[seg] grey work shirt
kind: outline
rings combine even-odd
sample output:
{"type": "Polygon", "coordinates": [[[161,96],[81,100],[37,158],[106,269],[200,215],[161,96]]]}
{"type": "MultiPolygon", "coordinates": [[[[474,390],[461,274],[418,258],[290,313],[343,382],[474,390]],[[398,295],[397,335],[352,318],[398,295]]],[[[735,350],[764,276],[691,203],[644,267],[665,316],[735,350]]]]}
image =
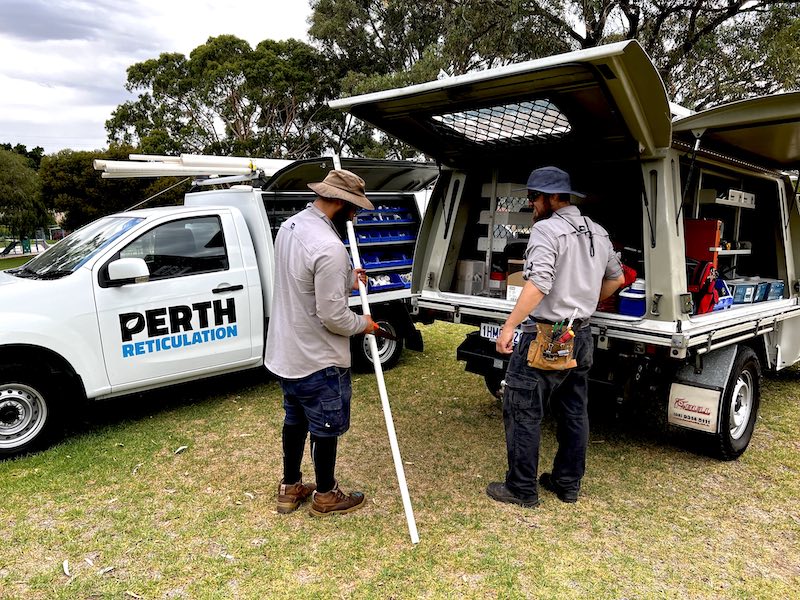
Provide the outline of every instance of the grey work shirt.
{"type": "MultiPolygon", "coordinates": [[[[524,279],[530,281],[545,295],[532,314],[532,318],[553,322],[571,318],[574,308],[578,309],[576,319],[587,320],[594,312],[598,303],[603,280],[616,278],[623,274],[621,265],[605,229],[582,215],[577,207],[571,205],[562,208],[548,218],[534,223],[525,255],[524,279]],[[594,256],[590,255],[592,243],[594,248],[594,256]]],[[[535,330],[535,325],[527,319],[521,328],[525,331],[535,330]]]]}
{"type": "Polygon", "coordinates": [[[363,331],[367,323],[366,318],[351,311],[348,306],[348,299],[355,280],[347,251],[329,218],[312,203],[306,209],[286,220],[280,227],[275,244],[275,274],[271,316],[268,328],[265,353],[265,366],[277,376],[288,379],[299,379],[330,366],[346,368],[351,366],[350,337],[363,331]]]}

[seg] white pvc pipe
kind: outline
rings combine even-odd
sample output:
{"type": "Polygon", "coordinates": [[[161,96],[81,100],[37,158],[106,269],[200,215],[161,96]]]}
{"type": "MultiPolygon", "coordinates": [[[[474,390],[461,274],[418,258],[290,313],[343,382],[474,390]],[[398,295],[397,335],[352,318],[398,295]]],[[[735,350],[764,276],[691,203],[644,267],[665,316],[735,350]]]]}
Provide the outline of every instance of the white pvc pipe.
{"type": "MultiPolygon", "coordinates": [[[[419,537],[411,503],[395,430],[378,351],[375,336],[371,334],[366,336],[369,342],[377,382],[395,467],[411,541],[416,545],[419,541],[419,537]]],[[[350,249],[355,268],[361,268],[361,263],[356,241],[356,237],[352,221],[347,221],[347,229],[350,249]]],[[[363,282],[359,278],[358,283],[363,312],[366,315],[371,315],[366,288],[363,282]]]]}

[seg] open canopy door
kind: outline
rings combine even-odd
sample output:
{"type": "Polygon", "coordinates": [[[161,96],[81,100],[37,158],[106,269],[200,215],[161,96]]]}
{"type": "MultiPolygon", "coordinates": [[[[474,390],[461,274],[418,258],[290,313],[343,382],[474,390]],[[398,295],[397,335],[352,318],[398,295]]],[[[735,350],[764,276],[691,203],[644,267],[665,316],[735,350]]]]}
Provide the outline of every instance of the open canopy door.
{"type": "MultiPolygon", "coordinates": [[[[431,185],[438,175],[438,169],[431,163],[370,159],[340,158],[341,168],[352,171],[365,180],[367,193],[374,192],[416,192],[424,189],[431,185]]],[[[329,170],[336,168],[333,157],[321,157],[294,161],[288,166],[274,174],[267,183],[264,191],[308,191],[307,184],[320,181],[326,176],[329,170]]]]}
{"type": "Polygon", "coordinates": [[[670,110],[664,86],[653,64],[636,41],[627,41],[403,88],[337,100],[330,103],[331,107],[344,109],[446,164],[453,166],[488,160],[495,163],[532,146],[549,155],[574,153],[576,149],[610,155],[652,154],[659,148],[669,147],[671,138],[670,110]]]}
{"type": "Polygon", "coordinates": [[[749,156],[751,161],[762,166],[780,169],[795,168],[800,164],[800,92],[782,94],[755,98],[726,104],[676,120],[672,125],[676,135],[690,142],[691,138],[700,137],[702,147],[712,146],[723,153],[749,156]]]}

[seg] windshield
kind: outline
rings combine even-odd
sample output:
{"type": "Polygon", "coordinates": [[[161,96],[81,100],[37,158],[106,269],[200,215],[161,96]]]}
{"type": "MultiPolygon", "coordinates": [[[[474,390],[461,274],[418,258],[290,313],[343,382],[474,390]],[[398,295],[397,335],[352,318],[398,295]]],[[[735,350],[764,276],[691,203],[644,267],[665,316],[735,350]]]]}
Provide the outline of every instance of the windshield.
{"type": "Polygon", "coordinates": [[[18,269],[10,270],[12,274],[23,277],[48,278],[55,278],[65,276],[75,271],[101,249],[139,222],[143,218],[121,217],[105,217],[89,224],[68,236],[51,248],[34,258],[18,269]]]}

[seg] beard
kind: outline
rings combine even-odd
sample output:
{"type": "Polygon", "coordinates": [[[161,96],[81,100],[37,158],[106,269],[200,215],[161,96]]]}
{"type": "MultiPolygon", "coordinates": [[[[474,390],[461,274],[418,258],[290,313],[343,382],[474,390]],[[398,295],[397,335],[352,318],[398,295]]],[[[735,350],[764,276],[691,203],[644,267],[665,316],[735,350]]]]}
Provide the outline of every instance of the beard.
{"type": "Polygon", "coordinates": [[[347,231],[346,224],[349,219],[350,221],[350,211],[346,203],[343,207],[334,214],[331,220],[339,236],[343,240],[347,238],[347,231]]]}
{"type": "Polygon", "coordinates": [[[547,202],[544,207],[540,213],[534,206],[533,211],[534,215],[533,220],[535,222],[549,218],[554,212],[549,202],[547,202]]]}

